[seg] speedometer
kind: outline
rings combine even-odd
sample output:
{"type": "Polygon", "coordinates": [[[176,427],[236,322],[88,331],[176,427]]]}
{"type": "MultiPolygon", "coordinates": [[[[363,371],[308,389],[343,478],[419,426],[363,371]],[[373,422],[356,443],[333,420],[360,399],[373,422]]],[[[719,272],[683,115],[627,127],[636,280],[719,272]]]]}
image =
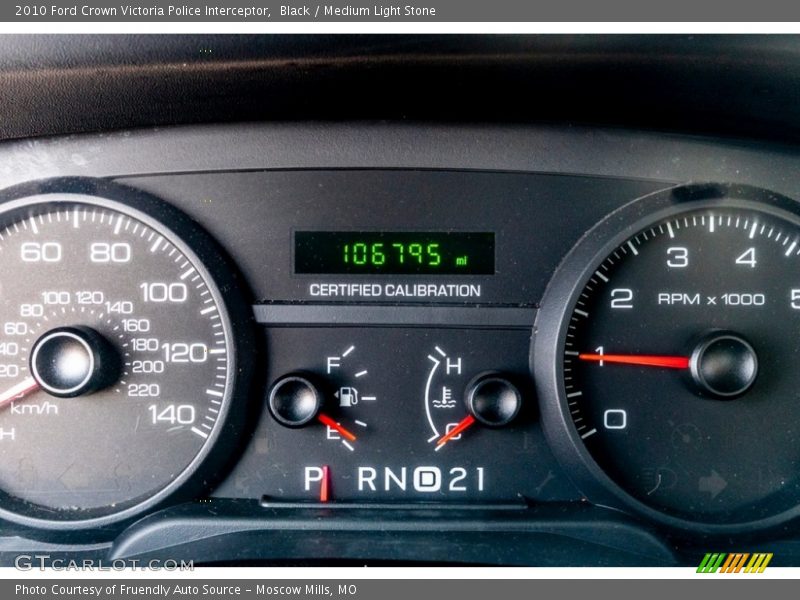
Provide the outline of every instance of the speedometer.
{"type": "Polygon", "coordinates": [[[169,225],[119,199],[123,188],[100,183],[93,194],[54,192],[23,196],[0,206],[0,479],[4,517],[56,527],[74,526],[75,522],[99,524],[129,517],[161,500],[190,480],[210,453],[230,411],[236,380],[236,348],[229,306],[236,303],[237,290],[227,289],[227,304],[206,263],[216,261],[211,243],[187,218],[142,194],[135,203],[169,218],[169,225]]]}
{"type": "Polygon", "coordinates": [[[713,531],[776,523],[796,514],[800,503],[800,372],[797,367],[800,308],[800,225],[794,202],[750,188],[683,188],[647,198],[619,211],[591,232],[567,259],[548,292],[539,316],[535,360],[547,429],[591,499],[633,509],[675,525],[700,524],[713,531]]]}

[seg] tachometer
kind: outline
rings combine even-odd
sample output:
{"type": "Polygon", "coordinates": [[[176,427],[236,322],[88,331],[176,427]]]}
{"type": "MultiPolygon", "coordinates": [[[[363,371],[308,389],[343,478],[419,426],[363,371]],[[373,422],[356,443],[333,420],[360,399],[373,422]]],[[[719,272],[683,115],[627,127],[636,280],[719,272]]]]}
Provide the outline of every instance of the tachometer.
{"type": "MultiPolygon", "coordinates": [[[[122,189],[104,183],[99,194],[53,192],[23,196],[0,206],[0,485],[4,517],[56,527],[74,526],[75,522],[98,524],[128,517],[160,500],[190,479],[211,450],[229,413],[236,382],[236,346],[230,312],[209,269],[183,238],[188,234],[204,255],[214,254],[204,237],[186,218],[142,195],[136,206],[156,207],[170,222],[169,226],[129,204],[112,199],[122,189]]],[[[236,290],[227,290],[230,302],[236,302],[236,290]]]]}
{"type": "Polygon", "coordinates": [[[694,522],[716,529],[773,524],[795,514],[800,500],[800,372],[797,367],[800,306],[800,224],[795,203],[754,189],[718,188],[680,189],[645,199],[619,211],[588,235],[566,260],[548,292],[538,319],[534,361],[547,430],[591,498],[635,509],[681,527],[694,522]]]}

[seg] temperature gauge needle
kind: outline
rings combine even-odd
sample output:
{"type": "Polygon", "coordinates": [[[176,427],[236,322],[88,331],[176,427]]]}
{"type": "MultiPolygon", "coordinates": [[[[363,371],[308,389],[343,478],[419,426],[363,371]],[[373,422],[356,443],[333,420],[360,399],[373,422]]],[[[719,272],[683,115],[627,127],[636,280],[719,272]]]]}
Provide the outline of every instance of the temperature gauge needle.
{"type": "Polygon", "coordinates": [[[438,450],[442,447],[449,441],[457,436],[473,425],[476,421],[475,417],[470,414],[463,419],[450,431],[444,435],[437,441],[435,450],[438,450]]]}
{"type": "Polygon", "coordinates": [[[0,395],[0,408],[2,408],[17,400],[21,399],[25,396],[40,389],[38,382],[33,377],[29,377],[8,389],[0,395]]]}
{"type": "Polygon", "coordinates": [[[356,436],[328,416],[322,413],[321,413],[316,417],[319,421],[332,429],[338,432],[342,437],[351,442],[356,440],[356,436]]]}
{"type": "Polygon", "coordinates": [[[604,362],[610,363],[657,367],[677,369],[688,369],[690,365],[690,357],[653,355],[635,355],[613,354],[579,354],[578,358],[583,361],[604,362]]]}

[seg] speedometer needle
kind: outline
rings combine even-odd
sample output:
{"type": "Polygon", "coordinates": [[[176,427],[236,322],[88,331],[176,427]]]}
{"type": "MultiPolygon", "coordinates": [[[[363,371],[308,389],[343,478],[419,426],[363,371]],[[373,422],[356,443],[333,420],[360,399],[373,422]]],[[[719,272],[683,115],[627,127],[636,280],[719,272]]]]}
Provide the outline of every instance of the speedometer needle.
{"type": "Polygon", "coordinates": [[[13,386],[0,395],[0,408],[2,408],[17,400],[21,399],[25,396],[40,389],[39,383],[32,377],[28,377],[19,383],[13,386]]]}
{"type": "Polygon", "coordinates": [[[677,369],[688,369],[690,365],[690,357],[654,355],[636,355],[614,354],[579,354],[578,358],[583,361],[604,362],[620,364],[657,367],[677,369]]]}
{"type": "Polygon", "coordinates": [[[327,415],[320,413],[317,417],[318,420],[327,426],[336,431],[343,437],[349,441],[356,441],[356,436],[342,426],[327,415]]]}

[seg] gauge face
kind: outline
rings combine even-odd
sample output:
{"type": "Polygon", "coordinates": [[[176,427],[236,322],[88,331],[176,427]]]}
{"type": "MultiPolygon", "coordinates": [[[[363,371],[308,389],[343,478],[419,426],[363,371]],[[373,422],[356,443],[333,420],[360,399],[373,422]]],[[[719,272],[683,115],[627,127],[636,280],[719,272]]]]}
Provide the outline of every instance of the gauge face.
{"type": "Polygon", "coordinates": [[[556,358],[558,395],[573,439],[586,459],[595,463],[617,488],[646,506],[679,519],[715,524],[740,523],[768,518],[795,507],[800,499],[800,372],[797,368],[800,308],[800,226],[795,216],[759,204],[732,200],[667,211],[627,239],[612,244],[584,276],[564,314],[556,358]]]}
{"type": "Polygon", "coordinates": [[[10,202],[0,218],[0,409],[0,489],[6,497],[6,508],[35,518],[53,520],[87,520],[122,513],[182,482],[207,452],[228,409],[232,386],[231,325],[219,292],[205,267],[182,241],[145,214],[118,203],[88,196],[48,195],[10,202]]]}

